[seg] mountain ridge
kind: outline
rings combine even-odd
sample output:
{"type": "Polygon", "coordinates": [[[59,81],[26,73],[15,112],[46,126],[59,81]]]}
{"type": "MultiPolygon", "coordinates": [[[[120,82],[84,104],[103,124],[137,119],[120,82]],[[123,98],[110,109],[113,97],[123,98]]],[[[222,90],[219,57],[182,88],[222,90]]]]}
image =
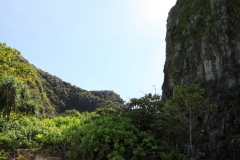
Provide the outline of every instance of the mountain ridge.
{"type": "Polygon", "coordinates": [[[38,68],[31,64],[23,57],[19,51],[13,48],[6,46],[6,43],[0,43],[0,59],[1,57],[0,66],[0,70],[2,71],[0,74],[0,78],[5,75],[13,77],[24,83],[28,84],[30,91],[34,98],[36,102],[37,106],[36,112],[43,115],[48,114],[52,114],[61,113],[67,110],[71,109],[75,109],[81,112],[88,111],[90,112],[103,105],[110,105],[113,107],[118,107],[122,106],[124,102],[119,95],[112,91],[88,91],[64,81],[58,77],[50,74],[38,68]]]}

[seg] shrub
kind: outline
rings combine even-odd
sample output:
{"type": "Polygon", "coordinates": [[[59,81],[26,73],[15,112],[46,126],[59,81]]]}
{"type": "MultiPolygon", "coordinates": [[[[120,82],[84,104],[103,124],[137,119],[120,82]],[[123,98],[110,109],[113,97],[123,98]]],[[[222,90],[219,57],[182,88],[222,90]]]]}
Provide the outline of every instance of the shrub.
{"type": "Polygon", "coordinates": [[[73,158],[88,159],[100,159],[108,157],[110,159],[118,157],[117,159],[121,159],[124,156],[132,156],[126,151],[133,150],[134,144],[137,140],[136,134],[137,130],[133,125],[129,123],[129,119],[120,117],[106,116],[108,117],[100,117],[91,121],[80,128],[74,125],[70,130],[71,134],[68,140],[70,142],[70,146],[71,150],[68,153],[69,157],[73,158]]]}

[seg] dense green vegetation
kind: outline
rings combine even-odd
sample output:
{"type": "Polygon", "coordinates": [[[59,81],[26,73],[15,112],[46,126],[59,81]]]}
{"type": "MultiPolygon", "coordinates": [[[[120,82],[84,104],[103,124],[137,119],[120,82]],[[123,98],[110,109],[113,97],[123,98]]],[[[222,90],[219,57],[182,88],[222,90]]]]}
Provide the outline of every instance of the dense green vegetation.
{"type": "Polygon", "coordinates": [[[59,78],[41,70],[32,65],[25,59],[21,55],[19,51],[10,47],[6,46],[6,43],[0,43],[0,79],[8,76],[13,77],[15,82],[16,81],[23,86],[28,87],[29,94],[31,95],[32,99],[35,103],[35,113],[40,116],[44,117],[53,115],[61,113],[69,109],[75,109],[82,112],[85,111],[93,111],[102,106],[103,105],[110,106],[119,107],[123,105],[123,100],[117,94],[112,91],[87,91],[78,87],[73,86],[69,83],[63,81],[59,78]]]}
{"type": "MultiPolygon", "coordinates": [[[[59,78],[36,68],[21,56],[20,52],[8,46],[4,43],[0,43],[0,159],[8,159],[12,157],[19,159],[33,158],[35,154],[45,154],[71,160],[77,159],[90,160],[96,159],[103,160],[107,159],[114,160],[130,159],[135,160],[153,159],[160,160],[183,160],[196,156],[197,152],[194,148],[197,143],[201,143],[204,153],[209,154],[205,158],[223,158],[228,159],[236,156],[239,151],[240,132],[239,127],[240,122],[239,98],[238,86],[228,87],[226,94],[220,94],[211,101],[218,101],[218,105],[212,104],[205,99],[206,94],[199,84],[193,83],[185,87],[176,86],[173,91],[174,95],[171,99],[163,101],[160,95],[147,94],[140,98],[132,98],[125,105],[119,95],[111,91],[87,91],[63,81],[59,78]],[[216,147],[210,154],[205,151],[212,145],[209,141],[213,142],[216,147]],[[225,147],[226,153],[221,153],[221,145],[225,147]],[[217,138],[221,139],[221,143],[215,144],[217,138]],[[222,133],[216,136],[216,128],[222,133]],[[27,149],[24,153],[19,151],[27,149]]],[[[171,42],[167,47],[167,63],[175,55],[174,68],[174,76],[180,76],[178,66],[186,56],[190,44],[181,42],[191,42],[193,47],[199,39],[208,34],[206,30],[211,27],[220,17],[209,17],[211,11],[210,0],[197,0],[193,2],[189,0],[180,0],[171,10],[173,17],[166,39],[171,42]],[[176,50],[180,51],[175,54],[176,50]]],[[[237,13],[240,0],[230,0],[225,2],[230,15],[237,13]]]]}
{"type": "Polygon", "coordinates": [[[87,111],[93,111],[102,106],[103,105],[108,105],[112,106],[119,107],[123,104],[123,100],[120,98],[121,97],[112,91],[87,91],[78,87],[72,85],[68,83],[63,81],[59,78],[48,73],[40,70],[38,70],[38,76],[41,81],[41,86],[42,84],[43,91],[51,103],[57,113],[61,113],[65,111],[67,109],[75,109],[82,112],[87,111]]]}
{"type": "Polygon", "coordinates": [[[12,112],[17,113],[19,112],[24,113],[34,113],[34,111],[35,105],[29,92],[28,86],[22,84],[13,78],[11,77],[3,77],[2,81],[0,81],[0,106],[1,118],[6,119],[8,120],[10,117],[10,113],[12,112]]]}
{"type": "Polygon", "coordinates": [[[29,152],[46,153],[46,152],[64,159],[110,159],[114,160],[129,159],[161,159],[165,160],[176,159],[186,159],[186,139],[190,136],[189,143],[191,147],[197,130],[197,121],[194,117],[199,117],[204,113],[210,111],[209,106],[203,98],[203,90],[200,90],[198,84],[192,84],[187,87],[177,87],[173,98],[165,102],[161,100],[161,96],[157,95],[148,94],[140,98],[134,98],[124,105],[120,97],[112,91],[93,91],[89,92],[65,82],[58,78],[36,68],[25,60],[18,51],[6,46],[6,44],[0,44],[1,67],[0,79],[0,159],[5,159],[14,155],[21,160],[35,155],[15,152],[22,149],[29,149],[29,152]]]}
{"type": "Polygon", "coordinates": [[[2,77],[7,74],[8,75],[13,75],[16,79],[28,82],[30,82],[34,83],[34,82],[36,79],[37,78],[35,68],[28,63],[20,54],[20,52],[15,49],[6,46],[6,43],[0,43],[0,77],[2,77]]]}
{"type": "MultiPolygon", "coordinates": [[[[166,102],[162,101],[160,96],[148,94],[140,98],[133,98],[122,107],[112,107],[108,105],[100,107],[94,112],[79,112],[76,110],[67,110],[59,116],[53,116],[50,118],[41,118],[33,112],[28,112],[27,104],[24,109],[14,109],[20,106],[13,103],[1,103],[1,111],[2,115],[0,119],[0,146],[3,150],[0,152],[0,156],[4,157],[11,156],[13,152],[19,149],[31,149],[40,152],[48,151],[52,155],[56,155],[64,159],[110,159],[114,160],[129,159],[161,159],[165,160],[170,159],[188,159],[182,154],[186,154],[183,146],[175,147],[175,143],[182,144],[181,139],[193,134],[194,126],[189,126],[193,129],[188,133],[184,126],[188,123],[196,122],[188,117],[200,116],[201,111],[208,111],[207,104],[203,109],[201,106],[206,103],[202,96],[203,91],[199,89],[197,84],[192,84],[187,87],[177,87],[176,95],[170,100],[166,102]],[[6,115],[4,111],[9,108],[10,113],[6,115]]],[[[17,90],[5,87],[6,78],[1,84],[2,88],[6,88],[6,92],[9,91],[16,95],[22,93],[17,90]]],[[[19,154],[18,157],[28,157],[31,155],[23,155],[19,154]]],[[[31,111],[35,109],[35,105],[31,105],[31,111]]],[[[20,99],[25,100],[25,97],[20,97],[20,99]]],[[[16,82],[12,79],[11,84],[16,82]]],[[[16,102],[14,98],[12,101],[16,102]]]]}

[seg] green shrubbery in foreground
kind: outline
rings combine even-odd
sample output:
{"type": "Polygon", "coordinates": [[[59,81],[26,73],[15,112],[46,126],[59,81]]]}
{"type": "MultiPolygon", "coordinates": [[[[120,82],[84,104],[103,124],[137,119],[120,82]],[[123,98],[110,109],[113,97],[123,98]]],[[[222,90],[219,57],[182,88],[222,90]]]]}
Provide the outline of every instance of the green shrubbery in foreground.
{"type": "Polygon", "coordinates": [[[60,153],[62,158],[67,159],[114,159],[118,160],[123,159],[147,159],[145,158],[160,159],[166,153],[170,151],[168,145],[163,141],[154,139],[154,137],[148,133],[138,129],[131,123],[129,118],[114,116],[101,116],[93,114],[89,114],[72,117],[68,116],[64,117],[47,118],[42,120],[32,116],[26,117],[26,116],[12,122],[8,122],[6,130],[0,133],[0,146],[5,149],[5,151],[14,149],[29,148],[36,148],[48,150],[56,154],[60,153]]]}
{"type": "MultiPolygon", "coordinates": [[[[52,154],[55,154],[63,159],[75,159],[92,160],[97,159],[101,160],[106,159],[116,160],[131,159],[147,159],[168,160],[177,159],[175,160],[187,159],[178,152],[187,154],[183,146],[187,142],[183,140],[188,136],[192,136],[194,131],[193,122],[189,123],[189,109],[192,117],[200,117],[200,111],[209,111],[205,102],[202,97],[203,91],[198,89],[200,87],[196,84],[192,84],[185,88],[181,87],[177,87],[176,94],[173,99],[166,102],[161,101],[160,96],[148,94],[140,98],[132,98],[123,108],[103,107],[94,112],[89,113],[87,112],[80,113],[75,110],[68,110],[60,116],[52,116],[48,118],[41,119],[34,115],[34,105],[31,105],[31,112],[28,112],[29,104],[29,96],[26,88],[23,93],[21,87],[16,87],[18,83],[11,78],[3,80],[0,86],[2,89],[1,95],[0,140],[0,158],[3,159],[10,155],[13,150],[18,149],[36,149],[40,151],[47,151],[52,154]],[[203,108],[198,106],[204,102],[203,108]],[[14,95],[12,99],[9,95],[14,95]],[[176,144],[180,146],[175,148],[176,144]],[[192,128],[185,128],[189,126],[192,128]]],[[[191,137],[190,144],[192,144],[193,137],[191,137]]]]}

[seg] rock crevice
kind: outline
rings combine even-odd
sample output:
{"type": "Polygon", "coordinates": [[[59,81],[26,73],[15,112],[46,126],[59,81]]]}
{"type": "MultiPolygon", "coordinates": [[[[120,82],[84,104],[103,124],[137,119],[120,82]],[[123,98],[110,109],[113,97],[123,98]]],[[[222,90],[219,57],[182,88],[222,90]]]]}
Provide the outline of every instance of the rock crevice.
{"type": "Polygon", "coordinates": [[[170,10],[167,22],[166,45],[166,60],[164,68],[164,82],[162,86],[163,93],[163,99],[169,99],[173,96],[177,85],[186,86],[192,82],[199,82],[206,92],[206,98],[217,103],[219,107],[214,115],[206,115],[202,118],[201,125],[202,129],[200,129],[199,134],[200,136],[195,143],[195,159],[240,159],[239,153],[240,151],[240,100],[240,86],[240,10],[240,0],[177,0],[176,5],[170,10]]]}

